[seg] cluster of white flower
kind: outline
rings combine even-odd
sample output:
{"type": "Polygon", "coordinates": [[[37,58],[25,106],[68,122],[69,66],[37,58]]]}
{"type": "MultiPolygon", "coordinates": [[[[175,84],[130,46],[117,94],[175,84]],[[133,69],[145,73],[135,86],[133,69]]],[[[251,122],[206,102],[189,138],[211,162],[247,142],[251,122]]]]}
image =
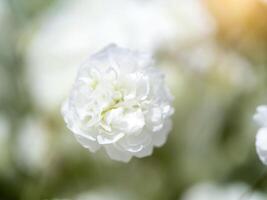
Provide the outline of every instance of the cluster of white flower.
{"type": "Polygon", "coordinates": [[[256,138],[256,147],[259,157],[263,163],[267,165],[267,107],[266,105],[265,105],[258,106],[257,111],[257,112],[254,116],[254,120],[259,124],[260,128],[258,131],[256,138]]]}
{"type": "Polygon", "coordinates": [[[132,156],[141,157],[147,156],[151,154],[154,146],[160,146],[164,144],[167,136],[171,128],[171,122],[170,117],[174,110],[171,105],[172,97],[168,89],[165,85],[163,75],[158,69],[153,66],[153,61],[148,54],[132,51],[112,45],[111,45],[93,56],[84,64],[81,67],[70,95],[66,102],[62,105],[62,113],[69,129],[74,133],[78,141],[86,148],[93,152],[103,146],[108,154],[112,159],[126,162],[130,160],[132,156]]]}

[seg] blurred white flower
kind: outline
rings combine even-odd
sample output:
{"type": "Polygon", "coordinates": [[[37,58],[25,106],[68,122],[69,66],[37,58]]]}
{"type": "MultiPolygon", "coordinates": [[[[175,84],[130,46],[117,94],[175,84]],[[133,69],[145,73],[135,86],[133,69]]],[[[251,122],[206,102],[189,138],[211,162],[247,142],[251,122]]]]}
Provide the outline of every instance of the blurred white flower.
{"type": "Polygon", "coordinates": [[[84,192],[76,196],[75,195],[75,200],[132,200],[137,198],[133,198],[133,195],[129,192],[116,191],[109,189],[104,189],[100,190],[84,192]]]}
{"type": "Polygon", "coordinates": [[[115,0],[111,1],[103,0],[76,0],[74,1],[63,1],[43,17],[40,27],[34,36],[29,48],[27,59],[27,72],[30,88],[36,104],[40,108],[45,111],[54,111],[66,95],[74,79],[77,64],[88,55],[112,42],[134,49],[144,49],[145,51],[154,52],[159,48],[166,46],[184,45],[196,40],[201,40],[215,31],[213,18],[209,14],[203,5],[202,1],[196,0],[184,0],[177,2],[177,0],[154,0],[148,1],[126,0],[115,0]]]}
{"type": "Polygon", "coordinates": [[[205,73],[212,67],[213,67],[216,62],[218,58],[218,47],[216,43],[214,41],[210,40],[206,40],[198,42],[197,42],[188,46],[184,46],[178,49],[178,51],[176,55],[177,56],[177,60],[182,63],[181,65],[186,69],[196,72],[205,73]]]}
{"type": "Polygon", "coordinates": [[[211,72],[214,74],[217,73],[217,75],[227,81],[234,86],[246,88],[250,88],[255,82],[255,76],[252,69],[250,62],[245,58],[235,51],[224,48],[213,39],[209,39],[178,49],[177,58],[178,62],[180,62],[183,68],[187,69],[191,71],[203,74],[207,74],[211,72]]]}
{"type": "MultiPolygon", "coordinates": [[[[167,0],[169,7],[170,12],[174,14],[176,21],[176,27],[175,25],[176,34],[174,40],[177,44],[178,47],[182,47],[194,44],[195,42],[199,42],[207,39],[213,36],[217,31],[216,23],[214,18],[209,11],[206,6],[203,0],[182,0],[178,2],[177,0],[167,0]]],[[[165,0],[158,0],[162,2],[165,0]]]]}
{"type": "Polygon", "coordinates": [[[258,155],[262,162],[267,165],[267,106],[263,105],[257,107],[257,112],[253,117],[255,121],[259,124],[261,128],[258,130],[256,138],[256,147],[258,155]]]}
{"type": "Polygon", "coordinates": [[[4,0],[0,0],[0,26],[2,27],[4,25],[8,11],[7,13],[7,6],[5,1],[4,0]]]}
{"type": "Polygon", "coordinates": [[[19,164],[29,169],[30,171],[35,172],[41,169],[45,166],[44,163],[44,159],[48,157],[47,153],[48,151],[49,146],[48,142],[48,131],[46,127],[42,123],[42,121],[35,119],[31,118],[27,118],[24,122],[20,128],[17,139],[16,144],[17,149],[16,154],[17,159],[19,164]]]}
{"type": "Polygon", "coordinates": [[[182,200],[236,200],[240,199],[259,200],[266,200],[267,196],[258,192],[250,191],[248,186],[244,184],[240,183],[241,184],[233,184],[225,186],[221,186],[216,184],[210,183],[201,183],[194,186],[191,188],[183,195],[182,200]]]}
{"type": "Polygon", "coordinates": [[[118,191],[112,191],[109,189],[100,189],[102,190],[87,191],[81,192],[81,193],[74,196],[74,198],[54,198],[50,200],[53,200],[91,200],[131,200],[135,199],[131,193],[118,191]]]}
{"type": "Polygon", "coordinates": [[[67,101],[63,104],[62,111],[65,121],[68,127],[75,135],[78,141],[85,147],[94,152],[103,146],[108,154],[112,159],[126,162],[130,160],[132,156],[141,157],[147,156],[151,154],[154,146],[160,146],[164,144],[171,127],[171,122],[170,117],[174,111],[171,105],[172,97],[165,85],[163,75],[158,69],[153,66],[153,61],[149,55],[117,47],[116,45],[111,45],[91,57],[80,69],[70,96],[67,101]]]}

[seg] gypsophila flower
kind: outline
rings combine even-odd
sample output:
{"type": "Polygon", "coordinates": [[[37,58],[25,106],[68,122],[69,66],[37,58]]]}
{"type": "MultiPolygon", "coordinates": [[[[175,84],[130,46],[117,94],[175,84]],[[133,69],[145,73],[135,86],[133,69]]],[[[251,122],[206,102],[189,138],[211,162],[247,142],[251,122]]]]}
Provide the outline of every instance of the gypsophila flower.
{"type": "Polygon", "coordinates": [[[257,107],[257,112],[253,117],[255,121],[259,124],[261,128],[258,130],[256,138],[256,149],[259,157],[263,163],[267,165],[267,106],[263,105],[257,107]]]}
{"type": "Polygon", "coordinates": [[[148,54],[132,51],[112,45],[108,45],[105,49],[94,55],[84,64],[81,67],[70,95],[62,107],[62,112],[65,121],[68,127],[74,134],[78,141],[86,148],[93,152],[97,151],[102,145],[111,159],[127,162],[133,157],[144,157],[151,154],[154,146],[160,146],[164,144],[171,127],[171,122],[170,117],[173,113],[174,109],[171,105],[172,97],[168,89],[165,85],[163,75],[158,69],[153,66],[153,61],[148,54]]]}

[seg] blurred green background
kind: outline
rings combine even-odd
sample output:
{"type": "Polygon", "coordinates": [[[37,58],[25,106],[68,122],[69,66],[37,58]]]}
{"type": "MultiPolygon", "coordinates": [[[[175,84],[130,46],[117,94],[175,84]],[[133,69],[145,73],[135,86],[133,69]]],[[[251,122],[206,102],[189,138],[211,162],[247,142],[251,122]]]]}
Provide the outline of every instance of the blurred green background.
{"type": "MultiPolygon", "coordinates": [[[[74,0],[0,0],[0,200],[72,199],[79,200],[118,200],[122,199],[139,200],[215,200],[210,197],[187,197],[193,186],[208,183],[219,188],[230,187],[235,184],[243,185],[246,189],[238,194],[239,198],[261,200],[250,195],[256,193],[262,195],[262,199],[267,199],[267,184],[266,167],[258,160],[255,148],[255,136],[257,128],[252,119],[256,106],[267,102],[267,1],[261,0],[74,0]],[[101,151],[94,154],[81,147],[67,129],[60,114],[60,105],[67,95],[75,78],[77,68],[87,56],[98,51],[109,43],[114,43],[129,48],[153,53],[157,64],[165,73],[166,80],[175,97],[174,106],[176,111],[173,117],[174,126],[167,142],[162,148],[155,149],[152,156],[141,159],[134,159],[128,164],[112,161],[101,151]]],[[[221,196],[228,192],[222,189],[221,196]]]]}

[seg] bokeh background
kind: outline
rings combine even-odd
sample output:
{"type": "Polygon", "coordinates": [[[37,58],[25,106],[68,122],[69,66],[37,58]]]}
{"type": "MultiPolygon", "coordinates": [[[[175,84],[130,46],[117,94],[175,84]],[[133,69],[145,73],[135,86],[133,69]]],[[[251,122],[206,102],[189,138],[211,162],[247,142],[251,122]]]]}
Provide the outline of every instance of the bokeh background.
{"type": "Polygon", "coordinates": [[[0,0],[0,200],[64,200],[68,199],[81,200],[239,200],[267,200],[267,182],[266,167],[258,160],[255,148],[255,136],[257,128],[252,119],[256,106],[267,103],[267,0],[262,0],[29,0],[0,0]],[[78,144],[66,127],[60,114],[60,105],[67,95],[75,78],[78,67],[89,55],[98,51],[109,43],[114,43],[132,49],[150,52],[154,55],[157,65],[165,73],[167,82],[175,97],[174,106],[176,111],[173,117],[174,126],[166,144],[161,148],[155,149],[152,156],[141,159],[134,159],[128,164],[111,161],[103,151],[92,154],[78,144]]]}

